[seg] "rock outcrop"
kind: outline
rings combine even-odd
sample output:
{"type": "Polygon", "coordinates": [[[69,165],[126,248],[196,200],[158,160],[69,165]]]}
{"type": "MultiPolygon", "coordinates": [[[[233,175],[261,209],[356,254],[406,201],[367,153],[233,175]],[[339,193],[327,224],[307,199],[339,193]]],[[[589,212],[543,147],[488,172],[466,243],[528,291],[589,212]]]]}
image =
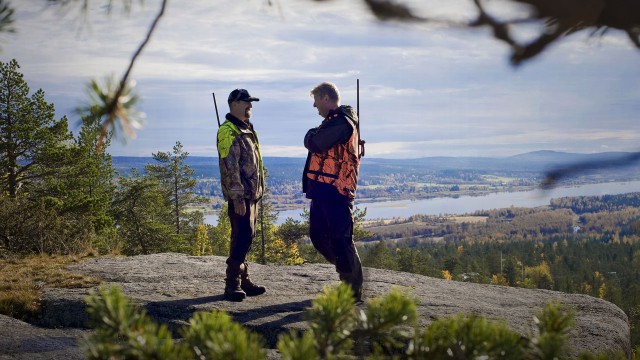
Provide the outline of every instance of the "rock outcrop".
{"type": "MultiPolygon", "coordinates": [[[[151,316],[176,330],[186,324],[195,311],[225,310],[241,324],[262,334],[268,345],[274,346],[278,335],[290,329],[304,330],[307,326],[302,313],[320,293],[325,286],[338,283],[337,274],[330,264],[307,264],[299,266],[286,266],[249,264],[254,282],[267,286],[267,293],[261,296],[249,298],[242,302],[228,302],[223,299],[225,260],[222,256],[197,257],[171,253],[121,258],[95,258],[70,266],[69,271],[101,278],[105,283],[119,285],[127,297],[137,304],[145,307],[151,316]]],[[[491,319],[502,319],[513,329],[525,335],[533,332],[533,317],[536,310],[544,307],[549,301],[558,300],[576,310],[576,325],[570,334],[570,346],[575,354],[581,351],[623,351],[630,355],[630,330],[626,315],[614,304],[586,295],[448,281],[413,274],[384,270],[365,268],[365,298],[382,296],[396,285],[417,299],[420,325],[426,325],[434,319],[461,313],[475,313],[491,319]]],[[[89,289],[64,289],[52,288],[44,290],[42,315],[30,325],[8,317],[0,317],[0,359],[77,359],[83,357],[73,341],[86,333],[85,324],[87,318],[84,301],[89,289]]]]}

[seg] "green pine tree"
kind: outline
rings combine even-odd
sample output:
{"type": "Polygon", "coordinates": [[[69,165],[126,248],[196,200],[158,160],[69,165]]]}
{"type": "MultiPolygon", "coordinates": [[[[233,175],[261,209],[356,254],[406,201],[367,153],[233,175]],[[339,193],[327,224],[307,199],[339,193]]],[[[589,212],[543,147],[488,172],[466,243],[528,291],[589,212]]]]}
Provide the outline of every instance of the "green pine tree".
{"type": "Polygon", "coordinates": [[[132,176],[127,178],[121,176],[119,186],[114,203],[114,207],[119,236],[124,239],[123,252],[128,255],[145,254],[170,251],[173,245],[173,237],[175,230],[170,223],[166,221],[166,199],[164,190],[157,181],[149,177],[140,175],[136,170],[132,168],[132,176]]]}
{"type": "Polygon", "coordinates": [[[267,261],[266,249],[274,242],[275,229],[278,216],[278,212],[274,210],[271,198],[271,192],[268,185],[269,173],[265,166],[263,167],[265,182],[264,194],[258,205],[256,235],[254,240],[254,244],[250,252],[249,257],[252,260],[257,260],[264,265],[267,261]]]}
{"type": "Polygon", "coordinates": [[[56,121],[54,105],[46,102],[44,91],[40,89],[30,96],[28,86],[19,70],[18,62],[14,59],[7,63],[0,62],[0,131],[1,135],[0,140],[0,188],[11,198],[15,198],[21,193],[26,195],[38,187],[42,179],[56,175],[60,167],[60,163],[65,160],[65,149],[72,137],[69,131],[66,116],[56,121]]]}
{"type": "Polygon", "coordinates": [[[221,208],[218,215],[218,224],[214,227],[209,227],[209,231],[208,233],[209,239],[212,245],[212,251],[214,255],[229,257],[230,245],[231,225],[228,213],[228,204],[225,202],[221,208]]]}
{"type": "Polygon", "coordinates": [[[188,166],[185,162],[188,156],[188,152],[184,152],[182,144],[178,141],[174,147],[172,152],[159,152],[152,154],[153,158],[157,163],[145,166],[145,170],[150,177],[158,181],[162,186],[165,197],[165,203],[171,210],[171,222],[175,228],[175,232],[179,235],[185,233],[186,229],[193,228],[195,225],[192,220],[194,218],[187,213],[186,208],[188,205],[204,203],[204,199],[197,196],[192,191],[196,185],[196,180],[192,175],[196,172],[188,166]]]}
{"type": "Polygon", "coordinates": [[[74,227],[73,220],[61,218],[58,211],[64,200],[60,195],[62,191],[56,179],[65,175],[71,163],[70,148],[73,136],[69,131],[66,116],[56,121],[54,105],[45,101],[45,92],[41,89],[29,96],[30,89],[19,70],[19,63],[15,59],[5,63],[0,61],[0,135],[0,196],[5,205],[0,212],[0,240],[7,249],[21,252],[30,251],[45,252],[66,251],[74,251],[69,244],[65,244],[67,237],[81,226],[74,227]]]}

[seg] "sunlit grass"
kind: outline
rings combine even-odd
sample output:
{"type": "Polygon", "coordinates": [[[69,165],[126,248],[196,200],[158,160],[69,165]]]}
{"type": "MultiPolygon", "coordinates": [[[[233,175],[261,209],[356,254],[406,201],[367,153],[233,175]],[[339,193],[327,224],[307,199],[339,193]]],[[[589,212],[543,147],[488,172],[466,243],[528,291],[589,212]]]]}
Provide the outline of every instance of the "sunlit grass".
{"type": "Polygon", "coordinates": [[[101,284],[99,279],[71,273],[63,269],[70,264],[76,263],[86,257],[75,255],[57,256],[37,255],[24,257],[13,257],[0,259],[0,313],[19,319],[26,319],[36,314],[40,307],[40,291],[47,287],[70,288],[86,288],[101,284]]]}

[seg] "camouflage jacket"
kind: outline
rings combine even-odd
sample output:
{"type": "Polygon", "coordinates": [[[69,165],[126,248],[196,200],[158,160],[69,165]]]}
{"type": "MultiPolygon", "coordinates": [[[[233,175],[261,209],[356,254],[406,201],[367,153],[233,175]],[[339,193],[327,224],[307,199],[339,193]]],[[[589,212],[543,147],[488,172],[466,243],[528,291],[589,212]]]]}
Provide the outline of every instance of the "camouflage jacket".
{"type": "Polygon", "coordinates": [[[263,165],[259,147],[258,137],[251,123],[245,123],[228,113],[225,122],[220,126],[217,136],[217,143],[222,191],[226,201],[244,198],[254,200],[258,200],[262,198],[264,190],[264,180],[263,165]]]}

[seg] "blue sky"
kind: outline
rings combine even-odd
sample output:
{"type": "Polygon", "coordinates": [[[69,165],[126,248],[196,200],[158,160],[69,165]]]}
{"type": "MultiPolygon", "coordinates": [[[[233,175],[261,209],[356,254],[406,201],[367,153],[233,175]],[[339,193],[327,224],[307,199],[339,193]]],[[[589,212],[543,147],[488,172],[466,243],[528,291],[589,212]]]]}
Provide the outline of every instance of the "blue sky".
{"type": "MultiPolygon", "coordinates": [[[[306,156],[302,141],[305,131],[321,123],[308,91],[321,81],[333,81],[341,90],[343,104],[356,104],[356,79],[360,79],[360,108],[362,136],[367,142],[367,157],[408,158],[431,156],[508,156],[536,150],[551,150],[583,153],[639,150],[640,51],[633,46],[624,33],[612,30],[603,37],[589,38],[586,32],[575,34],[551,46],[544,54],[516,69],[509,65],[507,47],[490,36],[487,29],[473,30],[436,26],[379,23],[356,0],[337,0],[318,3],[308,0],[249,0],[227,1],[195,0],[187,2],[171,1],[156,33],[134,67],[132,76],[143,99],[140,109],[146,114],[144,126],[128,144],[115,139],[108,151],[114,155],[149,156],[156,151],[170,151],[177,140],[192,156],[216,156],[215,143],[216,121],[211,93],[215,91],[221,118],[227,113],[226,97],[234,88],[245,88],[262,100],[254,105],[252,121],[259,132],[264,156],[306,156]]],[[[42,87],[48,101],[54,103],[59,117],[67,115],[74,126],[78,119],[72,110],[86,102],[85,86],[92,78],[103,79],[111,74],[120,77],[159,8],[159,0],[134,1],[132,13],[126,16],[117,5],[110,16],[105,15],[104,1],[92,0],[86,23],[76,7],[65,10],[45,6],[46,1],[15,1],[17,34],[2,36],[0,60],[17,59],[32,91],[42,87]]],[[[405,2],[424,15],[464,21],[474,14],[470,0],[414,0],[405,2]]],[[[505,1],[497,1],[491,11],[503,17],[523,10],[508,8],[505,1]]],[[[520,38],[529,38],[539,29],[529,24],[518,31],[520,38]]]]}

